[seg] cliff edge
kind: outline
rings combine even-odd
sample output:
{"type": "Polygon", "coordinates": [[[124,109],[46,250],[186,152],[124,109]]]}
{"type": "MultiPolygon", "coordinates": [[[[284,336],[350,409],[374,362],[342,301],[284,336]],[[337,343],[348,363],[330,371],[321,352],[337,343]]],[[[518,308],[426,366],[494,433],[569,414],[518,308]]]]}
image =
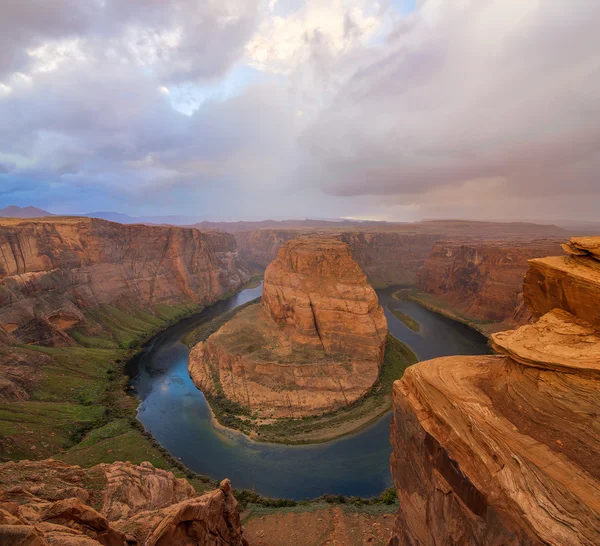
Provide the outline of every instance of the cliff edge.
{"type": "Polygon", "coordinates": [[[567,257],[532,259],[524,284],[524,298],[537,322],[491,336],[499,356],[439,358],[410,367],[402,379],[394,384],[394,413],[391,428],[392,453],[391,468],[401,505],[389,545],[461,545],[474,544],[588,546],[600,544],[600,467],[597,456],[600,445],[598,410],[600,403],[600,321],[595,304],[600,296],[598,249],[600,238],[572,239],[567,257]]]}

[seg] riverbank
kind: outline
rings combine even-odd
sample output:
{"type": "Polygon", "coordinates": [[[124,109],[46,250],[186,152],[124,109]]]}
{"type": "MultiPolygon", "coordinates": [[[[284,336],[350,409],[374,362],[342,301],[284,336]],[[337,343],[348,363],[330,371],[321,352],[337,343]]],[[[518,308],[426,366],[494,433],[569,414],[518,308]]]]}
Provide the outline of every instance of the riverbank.
{"type": "MultiPolygon", "coordinates": [[[[129,378],[124,373],[126,363],[139,353],[143,346],[172,326],[203,311],[199,305],[157,306],[153,309],[131,308],[103,305],[89,312],[88,320],[97,326],[97,334],[93,336],[84,331],[74,330],[70,333],[80,346],[59,348],[36,346],[19,347],[44,363],[37,372],[37,382],[28,400],[0,403],[0,460],[4,461],[25,459],[36,460],[50,457],[84,467],[121,460],[138,464],[147,460],[158,468],[172,471],[179,477],[185,477],[201,492],[215,486],[215,480],[190,471],[159,444],[137,419],[138,401],[128,389],[129,378]]],[[[11,348],[0,348],[0,357],[10,354],[11,348]]],[[[253,285],[260,284],[260,279],[251,279],[253,285]]],[[[237,291],[247,289],[246,284],[237,291]]]]}
{"type": "MultiPolygon", "coordinates": [[[[407,300],[412,301],[433,312],[452,320],[463,324],[478,332],[489,339],[492,333],[509,329],[514,327],[503,322],[498,322],[479,320],[461,313],[454,309],[440,297],[420,291],[416,288],[403,288],[393,293],[392,297],[398,301],[407,300]]],[[[395,310],[390,310],[395,314],[395,310]]]]}

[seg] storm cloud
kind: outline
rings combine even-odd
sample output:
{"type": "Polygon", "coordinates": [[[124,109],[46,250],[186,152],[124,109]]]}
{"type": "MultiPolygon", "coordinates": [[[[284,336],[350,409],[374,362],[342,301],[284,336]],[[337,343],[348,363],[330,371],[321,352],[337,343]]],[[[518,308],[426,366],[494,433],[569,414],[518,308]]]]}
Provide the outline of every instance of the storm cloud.
{"type": "Polygon", "coordinates": [[[31,204],[51,208],[53,212],[80,212],[106,208],[128,213],[189,214],[211,219],[347,216],[408,221],[424,217],[519,218],[553,221],[558,218],[596,219],[600,198],[600,105],[600,4],[583,0],[483,0],[402,2],[289,0],[267,1],[50,0],[42,3],[29,0],[3,6],[0,21],[0,205],[31,204]]]}

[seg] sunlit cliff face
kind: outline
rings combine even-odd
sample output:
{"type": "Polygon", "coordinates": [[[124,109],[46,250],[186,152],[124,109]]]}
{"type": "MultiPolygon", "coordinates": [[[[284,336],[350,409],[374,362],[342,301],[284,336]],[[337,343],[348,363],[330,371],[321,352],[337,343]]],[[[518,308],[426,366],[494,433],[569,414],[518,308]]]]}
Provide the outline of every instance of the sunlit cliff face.
{"type": "Polygon", "coordinates": [[[38,205],[57,213],[114,210],[136,214],[191,214],[208,219],[351,216],[371,219],[412,220],[424,217],[522,218],[555,221],[562,218],[594,219],[600,197],[598,140],[600,129],[597,101],[600,90],[599,3],[550,0],[467,0],[451,3],[440,0],[207,0],[111,0],[38,2],[25,0],[2,7],[0,36],[0,204],[38,205]]]}

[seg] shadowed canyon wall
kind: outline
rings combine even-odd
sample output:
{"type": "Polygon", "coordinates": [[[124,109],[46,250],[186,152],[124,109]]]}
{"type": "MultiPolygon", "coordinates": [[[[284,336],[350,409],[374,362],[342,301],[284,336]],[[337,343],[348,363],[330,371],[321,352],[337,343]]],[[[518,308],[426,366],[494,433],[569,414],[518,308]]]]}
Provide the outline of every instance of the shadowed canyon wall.
{"type": "Polygon", "coordinates": [[[571,240],[569,256],[531,260],[524,284],[524,298],[537,322],[491,336],[498,356],[446,357],[424,362],[408,368],[403,378],[394,384],[391,467],[400,502],[390,546],[410,545],[439,546],[482,544],[514,546],[551,544],[555,546],[593,546],[600,543],[600,468],[597,455],[600,445],[597,412],[600,405],[600,318],[597,313],[600,290],[600,264],[594,250],[600,243],[600,238],[591,241],[571,240]]]}
{"type": "Polygon", "coordinates": [[[480,321],[513,324],[525,324],[531,317],[531,312],[524,306],[523,293],[523,278],[528,268],[528,260],[561,252],[559,241],[545,239],[530,241],[493,241],[461,242],[443,241],[437,242],[418,273],[418,286],[423,291],[437,297],[437,302],[444,304],[467,317],[480,321]]]}

